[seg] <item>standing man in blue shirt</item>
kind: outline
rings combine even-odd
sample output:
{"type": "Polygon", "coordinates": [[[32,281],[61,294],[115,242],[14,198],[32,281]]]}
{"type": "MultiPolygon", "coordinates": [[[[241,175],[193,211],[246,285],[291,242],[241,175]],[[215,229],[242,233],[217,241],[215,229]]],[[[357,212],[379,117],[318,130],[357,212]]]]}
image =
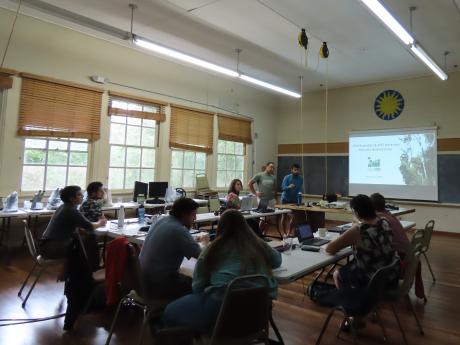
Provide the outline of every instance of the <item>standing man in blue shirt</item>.
{"type": "MultiPolygon", "coordinates": [[[[281,188],[282,190],[281,202],[284,204],[297,204],[298,200],[298,194],[302,192],[303,183],[303,179],[300,175],[300,168],[299,164],[293,164],[291,167],[291,173],[285,176],[283,179],[281,188]]],[[[292,216],[289,214],[283,214],[282,219],[283,230],[287,236],[291,233],[292,223],[292,216]]]]}

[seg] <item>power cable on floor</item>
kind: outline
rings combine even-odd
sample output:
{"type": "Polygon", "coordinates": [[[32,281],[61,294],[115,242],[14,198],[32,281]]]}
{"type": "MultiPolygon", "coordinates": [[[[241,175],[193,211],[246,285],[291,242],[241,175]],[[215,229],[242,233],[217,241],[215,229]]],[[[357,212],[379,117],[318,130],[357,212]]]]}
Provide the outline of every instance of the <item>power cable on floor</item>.
{"type": "Polygon", "coordinates": [[[24,324],[28,323],[32,323],[46,321],[63,317],[67,314],[66,313],[62,313],[62,314],[53,315],[53,316],[39,318],[19,319],[0,319],[0,327],[7,326],[24,324]],[[1,323],[3,322],[10,322],[8,323],[1,323]]]}

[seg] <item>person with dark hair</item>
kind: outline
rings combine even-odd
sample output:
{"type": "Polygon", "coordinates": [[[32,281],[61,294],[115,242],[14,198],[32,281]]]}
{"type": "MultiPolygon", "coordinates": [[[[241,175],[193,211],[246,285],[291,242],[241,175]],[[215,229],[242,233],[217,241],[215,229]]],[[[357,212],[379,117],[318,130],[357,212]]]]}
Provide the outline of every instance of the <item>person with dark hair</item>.
{"type": "Polygon", "coordinates": [[[406,251],[410,243],[405,231],[400,222],[399,219],[392,214],[385,208],[386,202],[384,196],[379,193],[373,193],[370,197],[376,211],[378,217],[382,218],[388,221],[390,225],[393,234],[392,245],[402,259],[404,258],[406,251]]]}
{"type": "MultiPolygon", "coordinates": [[[[227,205],[226,205],[228,209],[240,209],[240,200],[239,195],[243,185],[240,179],[235,179],[231,181],[228,191],[227,198],[226,196],[227,205]]],[[[251,229],[260,237],[262,237],[262,232],[261,234],[259,222],[254,219],[247,219],[246,221],[251,229]]]]}
{"type": "MultiPolygon", "coordinates": [[[[281,187],[282,192],[281,199],[282,204],[297,204],[298,196],[299,193],[302,193],[303,178],[300,174],[300,168],[299,164],[292,164],[291,169],[291,173],[285,176],[283,179],[281,187]]],[[[285,234],[290,234],[292,230],[292,214],[283,214],[282,217],[281,223],[285,234]]]]}
{"type": "MultiPolygon", "coordinates": [[[[152,224],[146,237],[139,256],[146,295],[150,298],[157,298],[174,299],[191,292],[191,278],[179,273],[179,269],[184,257],[191,258],[197,258],[201,251],[200,245],[191,235],[189,231],[196,218],[197,210],[199,206],[193,199],[187,198],[179,198],[174,202],[171,210],[168,216],[163,217],[152,224]]],[[[203,239],[203,244],[208,239],[203,239]]]]}
{"type": "Polygon", "coordinates": [[[255,235],[249,228],[242,214],[236,210],[227,210],[222,215],[218,223],[216,239],[203,251],[196,264],[193,277],[193,293],[183,297],[169,304],[165,310],[163,320],[166,327],[184,327],[193,331],[202,332],[209,332],[214,325],[227,286],[236,277],[249,274],[262,274],[267,276],[269,280],[269,294],[272,299],[277,298],[277,283],[272,274],[272,269],[280,266],[282,259],[279,252],[269,247],[267,243],[255,235]]]}
{"type": "Polygon", "coordinates": [[[241,180],[237,179],[235,179],[231,181],[226,199],[227,204],[227,208],[238,209],[240,208],[240,201],[239,196],[240,192],[242,189],[242,184],[241,180]]]}
{"type": "Polygon", "coordinates": [[[87,195],[85,199],[80,207],[80,210],[85,217],[93,222],[97,222],[102,215],[102,205],[101,207],[103,196],[104,198],[103,184],[98,181],[89,183],[86,190],[87,195]]]}
{"type": "Polygon", "coordinates": [[[82,203],[83,195],[79,186],[65,186],[60,192],[60,196],[63,203],[56,211],[50,221],[40,241],[40,253],[45,258],[54,259],[66,257],[71,246],[75,230],[81,228],[92,234],[96,228],[105,226],[107,219],[102,215],[97,222],[91,222],[76,209],[82,203]]]}
{"type": "MultiPolygon", "coordinates": [[[[391,244],[392,240],[392,233],[390,225],[387,220],[378,218],[371,200],[368,196],[360,194],[351,199],[350,206],[354,214],[360,223],[354,225],[343,234],[328,244],[326,248],[326,253],[333,254],[346,247],[352,246],[355,259],[345,266],[334,272],[334,281],[337,288],[346,287],[363,287],[367,285],[371,276],[381,267],[391,264],[398,256],[391,244]]],[[[399,272],[394,272],[395,280],[399,272]]]]}
{"type": "Polygon", "coordinates": [[[265,171],[258,173],[250,180],[248,184],[250,191],[260,199],[265,199],[269,201],[269,206],[274,207],[276,200],[276,178],[274,174],[275,166],[273,162],[268,162],[266,165],[265,171]],[[257,192],[255,189],[254,185],[257,185],[257,192]]]}

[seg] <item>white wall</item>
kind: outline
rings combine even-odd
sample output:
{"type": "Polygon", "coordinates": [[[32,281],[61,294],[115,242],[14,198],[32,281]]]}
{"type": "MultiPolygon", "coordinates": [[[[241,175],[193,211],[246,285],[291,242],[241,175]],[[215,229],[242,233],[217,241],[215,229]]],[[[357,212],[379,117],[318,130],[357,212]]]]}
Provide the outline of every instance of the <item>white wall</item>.
{"type": "MultiPolygon", "coordinates": [[[[276,153],[275,105],[278,96],[239,83],[233,80],[217,76],[185,66],[170,62],[137,50],[128,48],[29,17],[19,15],[4,67],[88,85],[97,86],[89,81],[88,76],[96,74],[104,76],[114,82],[217,106],[224,105],[254,119],[254,131],[258,133],[258,138],[255,143],[257,152],[255,159],[256,171],[265,161],[274,160],[276,153]]],[[[3,141],[0,150],[0,196],[19,189],[20,182],[23,140],[15,135],[17,123],[20,95],[20,78],[15,77],[13,88],[7,91],[2,120],[4,127],[1,133],[3,141]]],[[[107,116],[107,94],[104,94],[101,118],[101,138],[92,145],[89,180],[96,180],[106,181],[108,173],[109,145],[109,120],[107,116]]],[[[161,123],[160,134],[160,152],[157,156],[157,178],[169,180],[170,156],[168,145],[169,121],[161,123]]],[[[0,51],[3,51],[11,26],[13,13],[0,8],[0,51]]],[[[111,85],[104,85],[106,89],[182,104],[193,107],[200,107],[191,103],[111,85]]],[[[208,174],[211,184],[215,184],[216,159],[211,154],[208,158],[208,174]]]]}
{"type": "MultiPolygon", "coordinates": [[[[328,97],[327,128],[326,124],[326,102],[325,91],[306,93],[303,99],[303,128],[300,127],[300,115],[298,103],[285,98],[279,102],[277,132],[277,144],[344,142],[348,142],[348,131],[356,130],[414,127],[439,126],[438,138],[460,138],[460,73],[451,73],[448,80],[444,82],[439,80],[435,75],[410,79],[329,90],[328,97]],[[373,109],[374,100],[379,93],[387,89],[394,89],[400,92],[405,100],[405,108],[399,118],[391,121],[383,121],[376,116],[373,109]]],[[[416,213],[405,216],[402,218],[416,221],[418,227],[423,227],[429,219],[435,219],[437,230],[456,232],[460,233],[460,220],[459,205],[451,204],[407,203],[400,205],[406,207],[416,207],[416,213]]],[[[460,150],[449,153],[460,154],[460,150]]]]}
{"type": "MultiPolygon", "coordinates": [[[[355,130],[433,126],[436,122],[439,127],[438,138],[460,138],[460,122],[458,118],[460,114],[460,73],[451,73],[448,80],[444,82],[440,80],[435,76],[430,76],[391,82],[387,82],[329,90],[328,95],[328,107],[327,136],[328,142],[348,142],[348,131],[355,130]],[[390,121],[384,121],[376,116],[373,109],[374,101],[378,94],[387,89],[394,89],[400,92],[404,98],[405,104],[403,112],[397,119],[390,121]]],[[[277,138],[279,144],[299,143],[302,139],[303,143],[316,143],[325,141],[325,116],[326,104],[324,91],[305,93],[303,103],[303,130],[301,131],[298,125],[300,117],[298,104],[288,99],[281,99],[278,110],[280,116],[278,125],[277,138]]]]}

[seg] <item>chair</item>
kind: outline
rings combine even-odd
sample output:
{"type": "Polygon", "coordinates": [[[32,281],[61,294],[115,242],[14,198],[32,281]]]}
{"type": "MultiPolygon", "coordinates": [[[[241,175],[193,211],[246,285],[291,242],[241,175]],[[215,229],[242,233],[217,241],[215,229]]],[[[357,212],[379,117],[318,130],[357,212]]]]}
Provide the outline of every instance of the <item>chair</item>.
{"type": "MultiPolygon", "coordinates": [[[[111,325],[108,336],[105,343],[107,345],[109,344],[114,331],[115,327],[122,305],[128,304],[140,308],[143,312],[143,320],[137,344],[142,344],[143,337],[147,323],[150,317],[159,317],[169,302],[168,299],[147,301],[145,297],[144,292],[140,265],[137,251],[132,244],[128,244],[129,251],[127,263],[124,270],[131,276],[134,286],[119,302],[113,319],[111,325]]],[[[123,283],[121,283],[121,287],[123,290],[123,283]]]]}
{"type": "Polygon", "coordinates": [[[220,204],[220,200],[217,198],[210,198],[209,201],[209,212],[216,212],[220,211],[221,206],[220,204]]]}
{"type": "Polygon", "coordinates": [[[209,345],[224,344],[249,344],[260,343],[269,344],[269,323],[271,324],[274,331],[278,338],[280,344],[283,344],[281,336],[273,320],[271,312],[271,300],[269,296],[269,289],[268,278],[263,275],[248,275],[235,278],[226,289],[223,300],[214,328],[211,335],[209,345]]]}
{"type": "MultiPolygon", "coordinates": [[[[391,275],[397,268],[401,264],[398,258],[389,265],[383,267],[376,271],[371,278],[367,286],[363,288],[342,288],[329,293],[327,296],[327,305],[331,306],[332,308],[327,317],[317,340],[315,344],[319,345],[331,318],[336,310],[341,311],[344,315],[344,321],[348,321],[353,337],[356,344],[356,329],[351,321],[354,317],[364,317],[373,312],[381,328],[383,335],[383,339],[386,340],[386,333],[377,311],[377,306],[383,295],[384,291],[390,282],[391,275]]],[[[337,337],[340,335],[342,328],[340,328],[337,337]]]]}
{"type": "Polygon", "coordinates": [[[427,263],[429,269],[434,283],[436,281],[436,279],[426,253],[428,251],[430,244],[435,222],[434,220],[429,220],[425,226],[424,233],[423,241],[421,251],[427,263]]]}
{"type": "Polygon", "coordinates": [[[21,294],[28,281],[34,272],[37,267],[39,267],[39,270],[25,298],[22,303],[22,307],[24,308],[31,293],[42,274],[47,267],[54,265],[58,265],[63,264],[65,260],[61,259],[46,259],[37,253],[36,244],[35,246],[34,238],[26,220],[23,220],[25,237],[30,255],[31,255],[34,261],[34,265],[26,278],[23,283],[18,293],[18,297],[21,297],[21,294]]]}
{"type": "Polygon", "coordinates": [[[425,235],[424,230],[417,230],[412,239],[403,262],[403,279],[399,281],[398,287],[385,293],[385,301],[389,302],[393,313],[397,322],[405,344],[408,344],[406,336],[395,308],[395,303],[404,298],[406,300],[419,328],[420,334],[424,335],[424,332],[420,322],[416,314],[409,296],[409,292],[413,284],[417,269],[420,261],[425,235]]]}

